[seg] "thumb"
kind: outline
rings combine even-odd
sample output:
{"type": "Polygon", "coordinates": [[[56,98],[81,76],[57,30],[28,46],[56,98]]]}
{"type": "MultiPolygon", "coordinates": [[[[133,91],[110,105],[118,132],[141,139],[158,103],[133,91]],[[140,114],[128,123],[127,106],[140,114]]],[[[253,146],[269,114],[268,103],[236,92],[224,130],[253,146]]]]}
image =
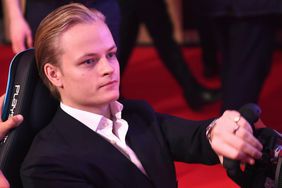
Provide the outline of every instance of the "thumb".
{"type": "Polygon", "coordinates": [[[4,122],[0,123],[0,139],[1,139],[7,134],[9,130],[18,126],[23,120],[23,116],[21,115],[16,115],[14,116],[9,118],[4,122]]]}

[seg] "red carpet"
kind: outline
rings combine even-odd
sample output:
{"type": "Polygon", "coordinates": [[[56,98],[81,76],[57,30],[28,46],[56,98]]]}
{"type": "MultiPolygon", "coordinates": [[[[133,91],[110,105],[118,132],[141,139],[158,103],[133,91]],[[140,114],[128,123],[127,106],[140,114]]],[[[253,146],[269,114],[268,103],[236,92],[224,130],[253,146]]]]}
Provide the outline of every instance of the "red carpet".
{"type": "MultiPolygon", "coordinates": [[[[200,119],[213,117],[219,115],[220,102],[206,106],[201,112],[195,113],[189,109],[181,95],[180,88],[168,72],[162,65],[154,49],[150,47],[138,47],[135,50],[122,80],[123,90],[122,92],[125,97],[130,98],[147,100],[157,111],[191,119],[200,119]]],[[[282,102],[282,84],[281,80],[282,64],[282,51],[276,51],[274,55],[274,62],[272,70],[262,92],[259,104],[263,108],[262,118],[267,125],[282,132],[282,120],[280,117],[282,110],[281,104],[282,102]]],[[[176,162],[177,175],[179,182],[179,188],[184,188],[188,187],[197,188],[234,188],[238,187],[232,181],[228,179],[223,168],[219,165],[210,167],[196,164],[185,164],[176,162]]],[[[197,48],[185,48],[183,51],[196,77],[204,84],[211,87],[216,87],[220,85],[219,79],[209,80],[205,80],[201,75],[201,63],[200,56],[201,51],[197,48]]],[[[8,63],[12,59],[13,55],[9,46],[0,46],[0,94],[5,91],[7,77],[8,63]]]]}

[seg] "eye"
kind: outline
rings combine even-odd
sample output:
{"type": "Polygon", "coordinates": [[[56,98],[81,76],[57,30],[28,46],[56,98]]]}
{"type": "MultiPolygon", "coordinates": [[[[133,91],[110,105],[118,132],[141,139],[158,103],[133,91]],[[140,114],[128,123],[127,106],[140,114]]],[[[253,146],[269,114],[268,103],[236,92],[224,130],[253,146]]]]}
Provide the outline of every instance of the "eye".
{"type": "Polygon", "coordinates": [[[116,58],[116,52],[109,52],[107,55],[108,60],[109,59],[116,58]]]}
{"type": "Polygon", "coordinates": [[[93,64],[94,62],[94,64],[98,62],[99,61],[98,58],[90,58],[92,59],[88,59],[82,62],[85,64],[93,64]]]}

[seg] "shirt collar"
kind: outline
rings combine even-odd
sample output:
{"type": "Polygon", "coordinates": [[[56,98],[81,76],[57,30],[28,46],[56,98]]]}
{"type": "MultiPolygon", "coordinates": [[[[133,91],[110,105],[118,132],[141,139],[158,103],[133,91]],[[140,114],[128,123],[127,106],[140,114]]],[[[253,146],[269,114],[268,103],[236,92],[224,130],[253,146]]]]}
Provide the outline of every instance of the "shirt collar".
{"type": "Polygon", "coordinates": [[[85,111],[74,108],[62,103],[61,101],[60,106],[62,109],[64,111],[74,118],[76,119],[91,129],[96,132],[99,127],[100,126],[104,126],[105,119],[107,121],[112,121],[120,120],[121,118],[122,113],[123,105],[117,101],[115,101],[111,103],[110,104],[111,117],[112,115],[113,119],[111,120],[101,115],[85,111]]]}

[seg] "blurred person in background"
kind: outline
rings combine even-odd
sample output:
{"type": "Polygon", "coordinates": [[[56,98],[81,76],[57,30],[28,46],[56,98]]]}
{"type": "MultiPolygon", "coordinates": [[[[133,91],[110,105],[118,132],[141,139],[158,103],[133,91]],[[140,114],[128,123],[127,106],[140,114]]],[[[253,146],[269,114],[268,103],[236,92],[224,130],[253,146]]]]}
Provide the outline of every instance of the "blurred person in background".
{"type": "Polygon", "coordinates": [[[120,0],[121,14],[120,48],[119,49],[118,57],[120,64],[121,76],[124,72],[130,56],[136,44],[140,24],[144,23],[152,39],[158,53],[164,65],[182,88],[183,95],[189,107],[193,110],[199,110],[206,104],[216,101],[221,97],[218,89],[207,88],[199,83],[192,73],[183,55],[180,47],[174,38],[173,32],[173,28],[166,4],[166,0],[120,0]]]}
{"type": "Polygon", "coordinates": [[[229,0],[217,0],[213,1],[203,0],[199,1],[203,9],[203,13],[210,17],[213,22],[217,39],[222,57],[222,91],[223,105],[221,111],[228,109],[239,109],[243,104],[250,103],[257,103],[259,99],[262,88],[270,70],[272,63],[272,53],[274,49],[275,29],[278,22],[278,17],[281,16],[282,11],[281,0],[239,0],[235,1],[229,0]]]}
{"type": "Polygon", "coordinates": [[[117,0],[58,0],[28,0],[24,1],[24,7],[22,7],[22,0],[3,0],[4,6],[7,10],[8,25],[8,29],[12,46],[13,52],[18,53],[25,49],[33,47],[33,39],[37,28],[41,20],[49,13],[56,8],[68,3],[75,2],[81,3],[90,8],[95,8],[103,13],[107,17],[106,21],[117,44],[119,43],[118,38],[119,34],[120,14],[119,5],[117,0]]]}

